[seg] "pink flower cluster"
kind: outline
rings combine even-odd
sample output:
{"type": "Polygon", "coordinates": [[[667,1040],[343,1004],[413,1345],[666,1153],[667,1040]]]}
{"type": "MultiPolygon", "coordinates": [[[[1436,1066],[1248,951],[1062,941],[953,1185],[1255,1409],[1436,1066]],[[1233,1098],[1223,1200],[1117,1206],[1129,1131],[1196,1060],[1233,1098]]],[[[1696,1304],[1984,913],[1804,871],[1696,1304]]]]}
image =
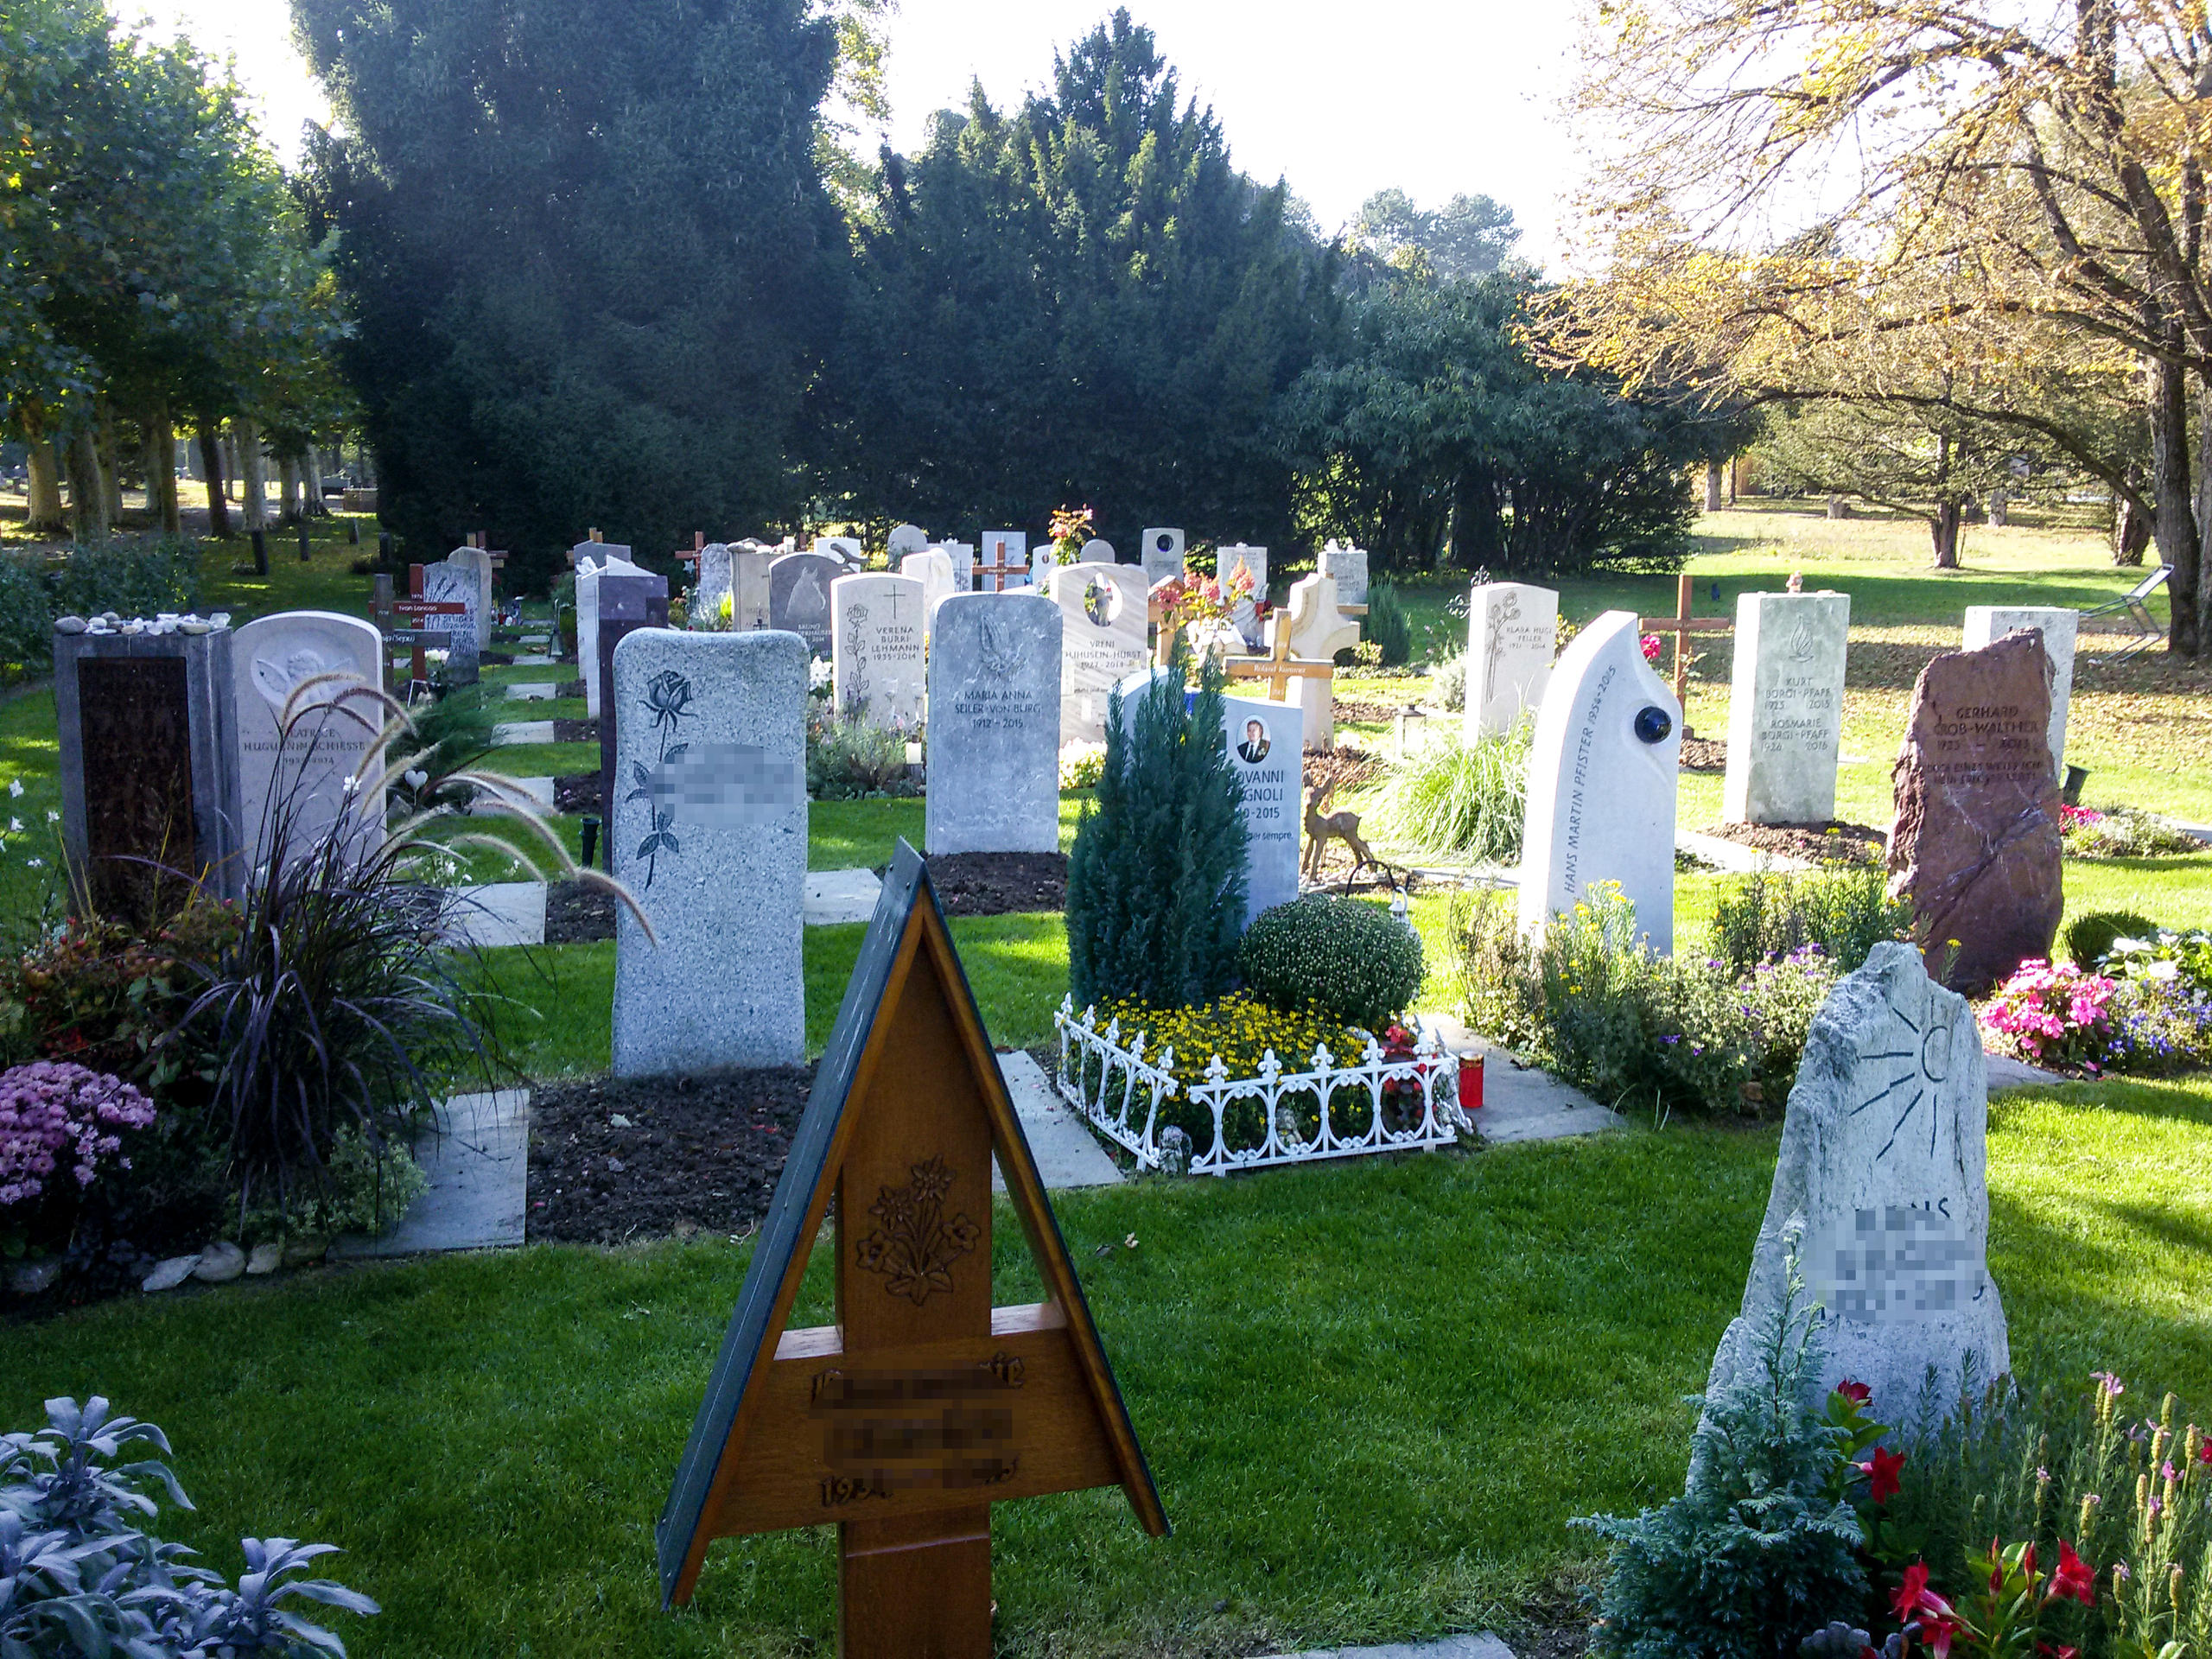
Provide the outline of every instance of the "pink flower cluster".
{"type": "Polygon", "coordinates": [[[2106,815],[2092,809],[2062,803],[2060,811],[2062,830],[2094,825],[2102,822],[2106,815]]]}
{"type": "Polygon", "coordinates": [[[2110,1005],[2116,986],[2112,979],[2038,960],[2029,960],[1996,991],[1981,1016],[1983,1025],[2011,1039],[2013,1046],[2030,1059],[2079,1063],[2093,1071],[2108,1048],[2114,1029],[2110,1005]]]}
{"type": "Polygon", "coordinates": [[[156,1109],[143,1093],[120,1079],[71,1062],[38,1061],[0,1072],[0,1207],[29,1203],[46,1191],[48,1178],[68,1164],[79,1189],[91,1185],[102,1158],[120,1153],[119,1128],[144,1127],[153,1122],[156,1109]]]}
{"type": "Polygon", "coordinates": [[[1656,664],[1663,654],[1664,644],[1662,636],[1655,633],[1641,636],[1640,649],[1647,663],[1656,664]]]}

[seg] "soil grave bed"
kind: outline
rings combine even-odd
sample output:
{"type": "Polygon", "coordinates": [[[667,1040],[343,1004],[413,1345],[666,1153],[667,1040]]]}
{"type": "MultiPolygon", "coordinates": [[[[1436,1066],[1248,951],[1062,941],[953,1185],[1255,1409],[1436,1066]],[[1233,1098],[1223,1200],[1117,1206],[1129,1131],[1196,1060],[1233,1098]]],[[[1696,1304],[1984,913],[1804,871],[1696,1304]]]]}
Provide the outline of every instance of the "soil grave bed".
{"type": "Polygon", "coordinates": [[[1354,746],[1340,745],[1332,751],[1309,750],[1304,754],[1302,770],[1304,785],[1307,790],[1322,784],[1330,785],[1338,797],[1377,780],[1382,766],[1381,757],[1354,746]]]}
{"type": "Polygon", "coordinates": [[[1722,772],[1726,769],[1726,741],[1685,736],[1681,741],[1679,770],[1694,772],[1722,772]]]}
{"type": "Polygon", "coordinates": [[[553,780],[555,810],[563,814],[596,813],[600,807],[601,779],[598,773],[557,775],[553,780]]]}
{"type": "Polygon", "coordinates": [[[1867,865],[1884,862],[1887,849],[1887,833],[1866,825],[1832,820],[1821,823],[1792,824],[1724,823],[1708,826],[1700,832],[1765,852],[1814,860],[1818,862],[1867,865]]]}
{"type": "Polygon", "coordinates": [[[550,884],[547,893],[544,942],[549,944],[569,944],[613,939],[618,901],[606,889],[580,881],[570,880],[550,884]]]}
{"type": "Polygon", "coordinates": [[[947,916],[977,916],[1065,911],[1067,857],[1056,853],[972,853],[932,855],[926,860],[932,887],[947,916]]]}
{"type": "Polygon", "coordinates": [[[532,1084],[526,1231],[527,1238],[604,1244],[700,1230],[741,1235],[764,1217],[811,1087],[812,1067],[762,1069],[717,1077],[617,1080],[602,1077],[532,1084]]]}
{"type": "Polygon", "coordinates": [[[556,719],[550,722],[553,728],[553,741],[557,743],[588,742],[596,743],[600,739],[599,723],[596,720],[586,719],[556,719]]]}

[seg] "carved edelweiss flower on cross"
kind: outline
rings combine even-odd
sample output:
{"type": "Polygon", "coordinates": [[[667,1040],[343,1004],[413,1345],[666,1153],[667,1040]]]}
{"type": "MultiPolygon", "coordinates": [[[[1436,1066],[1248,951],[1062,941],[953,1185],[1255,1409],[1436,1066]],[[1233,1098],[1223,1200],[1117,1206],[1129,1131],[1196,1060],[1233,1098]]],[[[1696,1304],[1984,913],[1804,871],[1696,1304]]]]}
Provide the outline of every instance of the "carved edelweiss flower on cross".
{"type": "Polygon", "coordinates": [[[918,1307],[934,1291],[951,1292],[950,1263],[973,1250],[981,1238],[981,1227],[963,1212],[945,1219],[942,1202],[950,1191],[954,1175],[939,1158],[910,1166],[911,1183],[904,1187],[884,1186],[869,1211],[881,1224],[856,1244],[856,1262],[864,1270],[887,1275],[889,1294],[906,1296],[918,1307]]]}

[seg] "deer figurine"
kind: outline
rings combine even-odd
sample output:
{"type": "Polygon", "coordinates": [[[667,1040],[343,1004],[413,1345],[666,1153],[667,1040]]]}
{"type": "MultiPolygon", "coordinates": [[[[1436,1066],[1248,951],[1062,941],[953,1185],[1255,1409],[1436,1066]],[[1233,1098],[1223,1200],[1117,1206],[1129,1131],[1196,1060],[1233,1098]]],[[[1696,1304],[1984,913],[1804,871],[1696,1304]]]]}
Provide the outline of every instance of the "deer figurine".
{"type": "Polygon", "coordinates": [[[1347,880],[1347,888],[1363,868],[1371,866],[1387,871],[1389,868],[1377,859],[1359,833],[1359,816],[1350,810],[1325,815],[1323,810],[1332,795],[1334,785],[1326,781],[1314,785],[1308,791],[1304,820],[1307,845],[1304,864],[1305,873],[1309,880],[1319,880],[1321,863],[1329,839],[1343,839],[1355,861],[1347,880]]]}

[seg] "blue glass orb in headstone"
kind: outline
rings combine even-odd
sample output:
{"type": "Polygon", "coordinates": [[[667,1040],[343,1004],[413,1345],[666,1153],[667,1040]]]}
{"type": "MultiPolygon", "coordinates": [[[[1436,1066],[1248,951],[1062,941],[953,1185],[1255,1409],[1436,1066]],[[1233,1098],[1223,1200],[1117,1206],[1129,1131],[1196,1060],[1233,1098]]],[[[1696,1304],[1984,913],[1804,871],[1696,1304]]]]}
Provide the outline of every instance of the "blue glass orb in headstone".
{"type": "Polygon", "coordinates": [[[1664,741],[1672,731],[1672,717],[1665,709],[1655,705],[1646,705],[1637,714],[1633,728],[1639,740],[1648,744],[1656,744],[1664,741]]]}

